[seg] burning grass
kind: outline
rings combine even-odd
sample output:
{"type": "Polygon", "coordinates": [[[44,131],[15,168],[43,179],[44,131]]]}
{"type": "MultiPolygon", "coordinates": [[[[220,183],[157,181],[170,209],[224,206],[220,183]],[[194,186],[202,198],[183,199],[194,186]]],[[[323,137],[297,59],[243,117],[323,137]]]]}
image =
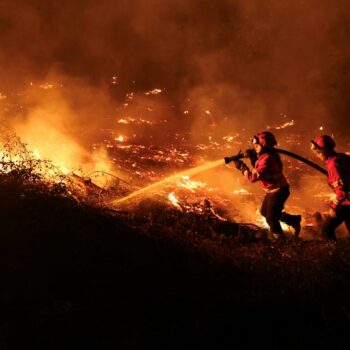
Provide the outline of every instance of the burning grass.
{"type": "MultiPolygon", "coordinates": [[[[108,205],[109,199],[127,195],[136,189],[123,187],[122,181],[113,194],[95,185],[89,179],[64,173],[50,162],[38,159],[13,134],[3,143],[2,174],[0,184],[2,223],[2,238],[0,259],[3,284],[0,305],[3,311],[0,317],[3,344],[16,348],[66,348],[72,345],[100,348],[142,348],[146,346],[166,348],[170,338],[178,349],[187,345],[202,347],[209,344],[221,347],[233,341],[238,348],[271,343],[281,348],[287,343],[300,348],[306,344],[333,344],[335,334],[342,347],[347,344],[347,335],[339,329],[348,323],[350,285],[348,279],[350,248],[348,240],[339,240],[338,246],[316,241],[307,242],[291,239],[279,242],[267,241],[264,230],[252,224],[243,224],[230,219],[223,199],[203,181],[196,180],[185,174],[157,189],[156,193],[123,206],[122,211],[112,210],[108,205]],[[252,331],[257,336],[258,344],[251,337],[252,331]],[[291,332],[299,335],[291,338],[291,332]]],[[[234,196],[249,198],[249,192],[241,190],[234,196]]]]}
{"type": "Polygon", "coordinates": [[[85,202],[94,205],[103,205],[110,196],[121,196],[125,195],[131,190],[126,188],[127,183],[120,184],[121,179],[117,177],[102,171],[93,172],[91,176],[95,177],[106,175],[111,180],[107,190],[95,184],[90,178],[83,175],[78,175],[61,166],[56,165],[52,160],[41,158],[38,152],[29,150],[26,144],[7,126],[3,124],[0,129],[0,166],[1,178],[2,182],[15,183],[24,188],[39,191],[71,198],[78,202],[85,202]]]}

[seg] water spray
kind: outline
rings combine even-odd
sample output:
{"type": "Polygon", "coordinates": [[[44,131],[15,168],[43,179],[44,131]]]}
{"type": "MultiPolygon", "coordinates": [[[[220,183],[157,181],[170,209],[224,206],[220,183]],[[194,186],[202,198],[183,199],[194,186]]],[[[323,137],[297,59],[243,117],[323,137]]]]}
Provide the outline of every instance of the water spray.
{"type": "Polygon", "coordinates": [[[322,173],[322,174],[327,175],[328,175],[328,171],[317,164],[299,155],[292,152],[281,149],[275,149],[278,153],[283,154],[298,160],[306,164],[322,173]]]}
{"type": "Polygon", "coordinates": [[[194,168],[189,169],[175,174],[157,182],[133,192],[127,196],[113,201],[111,205],[117,205],[121,204],[152,190],[162,187],[164,184],[173,182],[179,178],[179,177],[187,175],[187,176],[191,176],[213,168],[223,164],[223,159],[218,160],[209,162],[194,168]]]}

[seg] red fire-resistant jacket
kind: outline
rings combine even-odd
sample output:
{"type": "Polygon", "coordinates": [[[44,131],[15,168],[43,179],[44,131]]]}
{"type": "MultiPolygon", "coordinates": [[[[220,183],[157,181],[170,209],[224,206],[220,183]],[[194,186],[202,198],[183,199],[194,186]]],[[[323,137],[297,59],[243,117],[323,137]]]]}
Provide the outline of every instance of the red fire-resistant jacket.
{"type": "Polygon", "coordinates": [[[332,202],[331,207],[335,209],[341,205],[350,205],[350,193],[349,195],[350,187],[350,157],[345,154],[341,153],[337,153],[327,158],[326,162],[328,173],[328,184],[332,187],[334,192],[336,196],[332,202]]]}
{"type": "Polygon", "coordinates": [[[276,191],[280,188],[289,185],[283,173],[283,166],[279,155],[273,150],[269,150],[264,153],[259,155],[254,165],[254,170],[252,171],[248,169],[244,171],[244,174],[250,182],[254,182],[258,181],[261,186],[268,192],[272,192],[276,191]]]}

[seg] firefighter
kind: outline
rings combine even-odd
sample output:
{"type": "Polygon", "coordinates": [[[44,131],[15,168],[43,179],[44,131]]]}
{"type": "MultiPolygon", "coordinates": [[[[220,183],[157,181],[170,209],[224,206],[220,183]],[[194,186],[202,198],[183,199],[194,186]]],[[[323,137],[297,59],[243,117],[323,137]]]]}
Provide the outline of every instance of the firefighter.
{"type": "Polygon", "coordinates": [[[336,144],[332,137],[325,135],[315,138],[311,142],[311,148],[312,150],[318,158],[326,163],[328,174],[328,183],[333,190],[335,195],[334,199],[330,203],[329,215],[327,216],[322,225],[321,232],[325,238],[336,243],[336,238],[335,229],[344,221],[349,234],[350,232],[350,157],[343,153],[336,153],[335,148],[336,144]]]}
{"type": "Polygon", "coordinates": [[[253,139],[254,150],[248,150],[246,153],[254,169],[250,170],[248,166],[241,160],[234,160],[236,168],[241,171],[244,176],[251,182],[259,182],[266,192],[261,208],[261,213],[265,218],[273,237],[276,239],[283,237],[284,235],[280,222],[281,221],[294,228],[294,235],[298,237],[301,230],[301,215],[292,215],[284,212],[284,205],[290,194],[290,187],[283,173],[283,165],[279,155],[274,148],[277,143],[275,136],[269,132],[262,132],[255,135],[253,139]]]}

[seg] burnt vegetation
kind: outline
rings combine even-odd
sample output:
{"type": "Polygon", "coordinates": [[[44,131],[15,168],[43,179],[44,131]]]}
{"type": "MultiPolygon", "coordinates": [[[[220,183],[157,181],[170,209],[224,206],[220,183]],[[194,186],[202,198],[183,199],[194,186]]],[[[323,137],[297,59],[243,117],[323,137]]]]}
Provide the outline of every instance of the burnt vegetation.
{"type": "Polygon", "coordinates": [[[149,347],[201,349],[209,345],[218,348],[248,348],[258,345],[267,345],[273,348],[300,348],[327,345],[337,348],[347,348],[348,342],[346,330],[350,323],[349,281],[350,261],[350,245],[347,239],[339,240],[337,246],[319,241],[306,241],[291,239],[274,242],[266,240],[265,232],[257,226],[220,220],[207,201],[203,203],[201,212],[180,210],[164,202],[161,198],[145,199],[126,211],[114,211],[103,205],[101,194],[95,196],[82,190],[82,183],[89,189],[89,181],[81,182],[79,186],[66,175],[58,173],[54,181],[48,181],[39,168],[54,170],[49,162],[32,159],[18,139],[6,144],[11,154],[3,154],[0,184],[1,202],[1,269],[2,283],[1,294],[0,339],[3,349],[20,349],[105,348],[132,349],[149,347]],[[16,151],[27,156],[13,161],[16,151]]]}

